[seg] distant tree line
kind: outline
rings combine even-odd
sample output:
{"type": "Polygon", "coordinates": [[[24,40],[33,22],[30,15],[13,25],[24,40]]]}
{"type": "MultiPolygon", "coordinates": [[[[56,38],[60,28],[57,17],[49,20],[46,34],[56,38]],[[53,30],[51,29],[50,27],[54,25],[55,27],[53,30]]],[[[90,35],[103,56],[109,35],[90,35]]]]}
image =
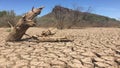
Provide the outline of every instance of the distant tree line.
{"type": "MultiPolygon", "coordinates": [[[[41,27],[57,27],[58,29],[71,28],[89,27],[120,27],[120,21],[119,21],[115,19],[99,15],[91,13],[91,7],[89,7],[87,11],[83,12],[81,9],[81,7],[77,7],[79,6],[72,8],[74,9],[70,9],[63,7],[62,7],[58,5],[54,7],[52,11],[52,12],[41,17],[36,17],[34,21],[37,22],[38,25],[36,26],[41,27]]],[[[19,19],[22,17],[18,15],[16,15],[16,13],[12,10],[10,11],[0,11],[0,27],[10,27],[10,24],[9,26],[8,22],[10,23],[14,26],[19,19]]]]}
{"type": "Polygon", "coordinates": [[[15,12],[12,10],[10,11],[0,11],[0,27],[10,27],[10,24],[9,26],[8,22],[12,24],[14,27],[15,24],[21,16],[16,16],[15,12]]]}

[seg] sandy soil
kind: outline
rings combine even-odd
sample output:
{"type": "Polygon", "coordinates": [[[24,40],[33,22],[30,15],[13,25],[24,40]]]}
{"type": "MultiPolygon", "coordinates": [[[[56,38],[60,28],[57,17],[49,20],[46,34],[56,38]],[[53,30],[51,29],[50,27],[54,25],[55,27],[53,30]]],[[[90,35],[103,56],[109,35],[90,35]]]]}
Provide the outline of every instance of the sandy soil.
{"type": "MultiPolygon", "coordinates": [[[[9,32],[7,31],[10,29],[6,28],[0,28],[0,68],[120,68],[120,29],[118,28],[93,28],[75,29],[71,29],[57,30],[57,34],[54,36],[66,36],[75,40],[72,42],[41,42],[39,43],[26,41],[16,42],[6,42],[4,41],[7,36],[9,32]]],[[[40,32],[47,29],[39,28],[30,28],[27,32],[27,34],[31,35],[38,34],[38,35],[42,33],[40,32]]]]}

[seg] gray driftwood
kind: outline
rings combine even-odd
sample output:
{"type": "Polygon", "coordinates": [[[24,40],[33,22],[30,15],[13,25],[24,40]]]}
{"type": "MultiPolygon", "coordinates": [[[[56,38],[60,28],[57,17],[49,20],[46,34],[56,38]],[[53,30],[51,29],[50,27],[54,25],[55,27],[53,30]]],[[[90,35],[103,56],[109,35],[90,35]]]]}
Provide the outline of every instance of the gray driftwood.
{"type": "MultiPolygon", "coordinates": [[[[34,9],[36,8],[32,8],[32,10],[25,14],[17,23],[13,28],[12,30],[6,39],[6,41],[12,41],[10,42],[16,41],[20,41],[23,36],[24,34],[25,36],[25,33],[29,27],[35,26],[36,25],[33,20],[36,16],[40,14],[42,9],[44,8],[42,7],[38,8],[34,9]]],[[[48,37],[49,35],[53,35],[56,33],[51,33],[51,31],[49,30],[47,31],[43,31],[41,35],[43,35],[41,37],[37,37],[33,36],[31,37],[32,39],[37,41],[38,42],[64,42],[71,41],[69,39],[61,37],[48,37]]]]}
{"type": "Polygon", "coordinates": [[[31,27],[35,25],[36,24],[32,21],[36,16],[40,14],[42,9],[44,8],[42,7],[38,8],[34,9],[36,8],[32,8],[32,10],[25,14],[17,23],[13,28],[13,29],[10,33],[6,39],[6,41],[17,41],[21,40],[21,39],[29,27],[31,27]]]}
{"type": "Polygon", "coordinates": [[[37,43],[42,42],[72,42],[74,40],[71,39],[66,38],[68,37],[51,37],[51,35],[47,36],[44,36],[40,35],[42,36],[36,35],[31,36],[27,34],[26,35],[30,37],[25,39],[24,40],[32,42],[39,42],[37,43]]]}

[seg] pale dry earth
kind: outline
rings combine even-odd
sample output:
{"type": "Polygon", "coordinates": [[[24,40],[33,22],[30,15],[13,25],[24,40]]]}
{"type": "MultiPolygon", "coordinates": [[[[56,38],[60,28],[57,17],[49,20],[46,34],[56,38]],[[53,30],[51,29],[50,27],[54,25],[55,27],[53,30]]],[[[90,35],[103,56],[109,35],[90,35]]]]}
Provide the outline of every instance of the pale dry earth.
{"type": "MultiPolygon", "coordinates": [[[[120,68],[120,28],[90,28],[76,29],[72,29],[56,30],[57,32],[55,36],[59,37],[64,36],[66,36],[70,38],[75,40],[72,42],[41,42],[39,43],[27,41],[15,42],[5,42],[5,38],[6,38],[9,32],[9,28],[0,28],[0,68],[120,68]]],[[[32,35],[36,35],[34,34],[40,35],[43,30],[47,30],[48,29],[38,28],[30,28],[27,32],[27,34],[32,35]]]]}

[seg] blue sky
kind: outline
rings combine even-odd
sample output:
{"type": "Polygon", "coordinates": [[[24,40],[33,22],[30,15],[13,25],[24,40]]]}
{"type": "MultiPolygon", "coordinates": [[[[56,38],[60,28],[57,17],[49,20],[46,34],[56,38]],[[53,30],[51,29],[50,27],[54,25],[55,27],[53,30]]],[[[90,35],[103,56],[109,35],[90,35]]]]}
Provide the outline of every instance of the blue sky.
{"type": "Polygon", "coordinates": [[[5,10],[14,10],[18,16],[19,15],[20,15],[30,10],[31,10],[32,6],[37,7],[41,6],[41,5],[45,6],[45,7],[42,12],[40,16],[42,16],[50,12],[51,12],[52,8],[56,5],[61,5],[68,8],[73,8],[73,4],[77,4],[75,5],[80,6],[84,8],[85,11],[89,6],[91,6],[93,10],[92,13],[93,13],[106,16],[113,18],[120,18],[120,0],[0,0],[0,11],[5,10]]]}

